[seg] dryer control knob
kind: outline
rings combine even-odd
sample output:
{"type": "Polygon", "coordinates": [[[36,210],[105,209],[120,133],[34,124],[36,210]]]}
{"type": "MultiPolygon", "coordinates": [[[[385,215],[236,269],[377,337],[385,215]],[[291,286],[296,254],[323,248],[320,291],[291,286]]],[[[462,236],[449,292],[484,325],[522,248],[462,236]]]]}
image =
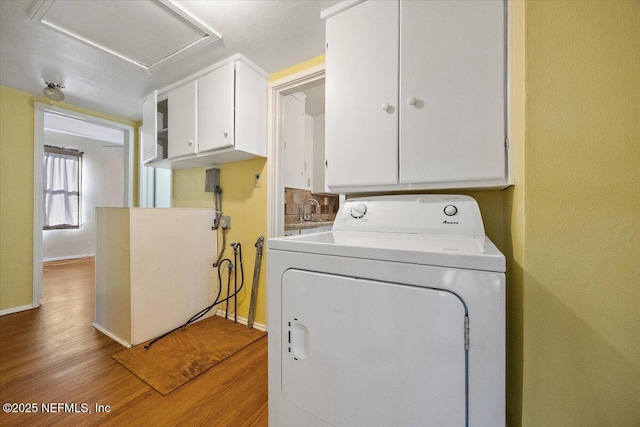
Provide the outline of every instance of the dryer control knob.
{"type": "Polygon", "coordinates": [[[445,205],[444,211],[445,215],[449,216],[453,216],[457,214],[458,210],[456,206],[452,205],[447,205],[446,207],[445,205]]]}
{"type": "Polygon", "coordinates": [[[350,214],[353,218],[358,219],[364,217],[364,216],[367,212],[367,205],[363,203],[358,203],[353,206],[352,206],[350,210],[350,214]]]}

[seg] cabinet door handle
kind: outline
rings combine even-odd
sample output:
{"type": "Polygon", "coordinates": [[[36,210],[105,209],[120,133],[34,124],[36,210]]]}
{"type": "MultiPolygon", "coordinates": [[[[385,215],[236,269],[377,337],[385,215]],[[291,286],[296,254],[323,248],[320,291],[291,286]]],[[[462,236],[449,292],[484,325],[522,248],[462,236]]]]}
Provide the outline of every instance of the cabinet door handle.
{"type": "Polygon", "coordinates": [[[223,133],[225,138],[226,137],[228,136],[228,130],[225,129],[223,133]]]}
{"type": "Polygon", "coordinates": [[[391,108],[390,104],[387,102],[386,102],[382,104],[381,109],[386,112],[391,108]]]}
{"type": "Polygon", "coordinates": [[[416,104],[417,100],[418,99],[414,96],[409,96],[407,99],[407,104],[412,105],[412,106],[416,104]]]}
{"type": "Polygon", "coordinates": [[[189,141],[188,145],[191,146],[192,146],[194,142],[193,139],[189,139],[189,141]]]}

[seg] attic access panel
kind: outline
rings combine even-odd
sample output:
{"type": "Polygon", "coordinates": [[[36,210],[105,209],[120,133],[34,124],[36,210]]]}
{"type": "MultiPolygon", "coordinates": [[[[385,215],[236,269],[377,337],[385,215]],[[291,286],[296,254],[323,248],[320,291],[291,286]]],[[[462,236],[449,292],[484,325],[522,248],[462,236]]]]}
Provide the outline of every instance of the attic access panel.
{"type": "Polygon", "coordinates": [[[197,50],[222,38],[219,34],[171,0],[103,1],[40,0],[32,11],[30,19],[90,45],[151,72],[162,66],[197,50]]]}

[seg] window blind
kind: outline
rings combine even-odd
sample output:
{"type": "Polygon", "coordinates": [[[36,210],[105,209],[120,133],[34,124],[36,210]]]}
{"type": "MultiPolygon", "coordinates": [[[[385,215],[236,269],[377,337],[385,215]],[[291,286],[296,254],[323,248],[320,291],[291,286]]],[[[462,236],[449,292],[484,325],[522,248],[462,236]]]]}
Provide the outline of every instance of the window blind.
{"type": "Polygon", "coordinates": [[[83,153],[77,150],[49,146],[45,146],[43,171],[44,205],[44,229],[79,228],[80,224],[81,182],[82,158],[83,153]]]}

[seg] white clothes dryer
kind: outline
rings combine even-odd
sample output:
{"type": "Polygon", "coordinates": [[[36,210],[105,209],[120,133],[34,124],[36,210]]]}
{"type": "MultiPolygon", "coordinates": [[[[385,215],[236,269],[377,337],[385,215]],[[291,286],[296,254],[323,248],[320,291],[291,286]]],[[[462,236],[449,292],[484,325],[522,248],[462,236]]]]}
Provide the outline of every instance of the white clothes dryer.
{"type": "Polygon", "coordinates": [[[505,426],[505,258],[486,236],[478,205],[472,197],[441,195],[397,195],[350,199],[341,206],[331,232],[269,239],[268,244],[269,421],[271,427],[362,426],[505,426]]]}

